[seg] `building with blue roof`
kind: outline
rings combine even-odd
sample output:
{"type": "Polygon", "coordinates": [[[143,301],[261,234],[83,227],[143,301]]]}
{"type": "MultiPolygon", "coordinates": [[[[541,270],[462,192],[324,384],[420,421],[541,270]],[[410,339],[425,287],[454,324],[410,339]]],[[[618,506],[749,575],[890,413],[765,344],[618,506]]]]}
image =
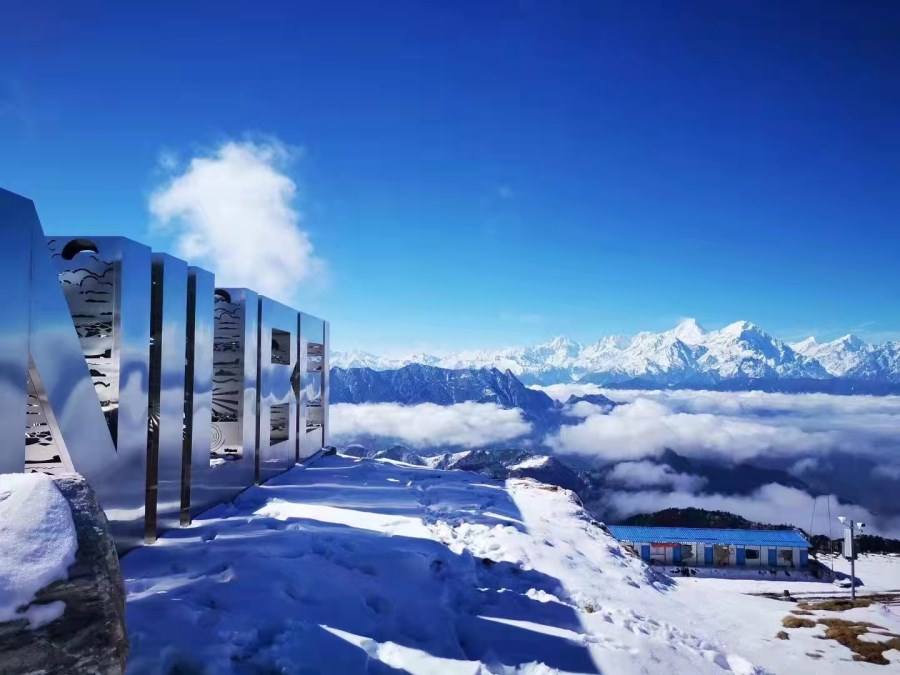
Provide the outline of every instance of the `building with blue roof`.
{"type": "Polygon", "coordinates": [[[755,530],[612,525],[607,528],[614,537],[649,563],[672,564],[687,566],[728,566],[766,568],[795,568],[807,566],[810,542],[797,530],[755,530]]]}

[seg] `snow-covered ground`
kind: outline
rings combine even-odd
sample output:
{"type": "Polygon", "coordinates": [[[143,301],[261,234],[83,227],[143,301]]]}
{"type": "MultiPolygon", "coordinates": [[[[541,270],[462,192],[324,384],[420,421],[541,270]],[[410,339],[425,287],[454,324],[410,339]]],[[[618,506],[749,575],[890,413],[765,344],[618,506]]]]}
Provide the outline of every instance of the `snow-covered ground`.
{"type": "MultiPolygon", "coordinates": [[[[710,626],[708,635],[738,649],[755,663],[773,672],[818,673],[881,672],[880,666],[852,661],[853,652],[834,641],[820,639],[826,627],[788,629],[789,641],[773,639],[783,628],[782,621],[797,605],[751,594],[780,593],[787,589],[796,598],[849,597],[849,590],[830,583],[814,581],[794,581],[728,577],[724,578],[679,578],[677,595],[684,601],[697,606],[710,626]],[[821,652],[819,659],[808,656],[821,652]]],[[[887,591],[900,591],[900,557],[876,555],[862,556],[856,566],[856,574],[863,584],[858,590],[859,596],[887,591]]],[[[809,619],[836,618],[852,621],[866,621],[900,634],[900,616],[891,614],[880,602],[867,607],[840,612],[815,611],[809,619]]],[[[849,574],[849,562],[840,558],[834,558],[834,569],[849,574]]],[[[900,666],[900,652],[884,656],[900,666]]]]}
{"type": "Polygon", "coordinates": [[[569,492],[527,480],[491,481],[477,474],[337,456],[295,469],[241,495],[235,503],[214,508],[192,526],[166,535],[157,544],[136,550],[121,560],[128,590],[127,614],[132,648],[129,672],[441,673],[564,672],[611,673],[724,673],[835,672],[878,667],[850,662],[847,648],[810,637],[826,655],[817,661],[806,655],[812,649],[802,639],[778,640],[774,637],[792,604],[746,594],[773,582],[717,579],[667,579],[627,553],[588,516],[569,492]]]}

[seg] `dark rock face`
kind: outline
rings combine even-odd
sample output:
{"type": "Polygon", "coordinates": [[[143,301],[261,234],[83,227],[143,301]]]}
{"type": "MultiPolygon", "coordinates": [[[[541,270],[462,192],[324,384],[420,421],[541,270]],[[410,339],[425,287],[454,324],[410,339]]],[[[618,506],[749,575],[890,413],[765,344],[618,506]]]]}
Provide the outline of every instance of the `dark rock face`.
{"type": "Polygon", "coordinates": [[[61,674],[80,673],[118,674],[124,671],[128,653],[128,642],[125,621],[125,590],[119,566],[119,561],[106,517],[91,489],[81,477],[73,474],[53,478],[70,505],[78,542],[76,561],[69,569],[69,579],[52,584],[37,594],[35,605],[60,601],[65,602],[65,611],[62,617],[33,630],[22,620],[0,624],[0,675],[31,673],[61,674]]]}
{"type": "Polygon", "coordinates": [[[427,365],[412,364],[394,371],[377,371],[367,368],[332,368],[330,372],[330,403],[400,403],[406,405],[429,403],[448,405],[462,402],[495,403],[504,408],[520,408],[527,419],[542,428],[559,423],[561,405],[543,392],[530,389],[524,385],[509,371],[503,372],[493,369],[450,370],[427,365]]]}

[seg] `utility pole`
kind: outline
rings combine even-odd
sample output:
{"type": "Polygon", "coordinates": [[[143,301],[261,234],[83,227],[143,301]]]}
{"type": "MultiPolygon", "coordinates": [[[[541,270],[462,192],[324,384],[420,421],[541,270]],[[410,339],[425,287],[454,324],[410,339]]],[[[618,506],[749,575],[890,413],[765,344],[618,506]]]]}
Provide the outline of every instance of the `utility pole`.
{"type": "Polygon", "coordinates": [[[857,523],[840,515],[838,519],[844,527],[843,556],[851,561],[851,599],[856,600],[856,594],[855,560],[857,556],[857,549],[855,541],[857,531],[861,532],[865,525],[864,523],[857,523]]]}

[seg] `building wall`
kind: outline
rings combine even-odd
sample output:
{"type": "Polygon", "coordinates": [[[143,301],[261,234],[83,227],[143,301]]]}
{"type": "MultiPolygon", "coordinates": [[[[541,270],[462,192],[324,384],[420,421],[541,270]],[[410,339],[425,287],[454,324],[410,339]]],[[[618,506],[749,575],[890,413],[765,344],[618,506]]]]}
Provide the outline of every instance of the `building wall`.
{"type": "MultiPolygon", "coordinates": [[[[801,553],[802,549],[798,547],[737,546],[731,545],[728,551],[728,567],[738,567],[738,549],[743,549],[744,564],[739,567],[769,569],[773,566],[769,562],[769,549],[776,550],[776,567],[783,568],[794,568],[805,566],[801,553]],[[747,550],[758,551],[758,558],[747,557],[747,550]],[[784,552],[790,552],[790,560],[784,557],[784,552]]],[[[706,564],[706,548],[712,549],[713,545],[694,542],[682,542],[681,546],[687,545],[692,547],[693,557],[685,558],[676,553],[675,546],[653,546],[652,542],[639,542],[621,541],[622,544],[632,549],[638,557],[643,557],[642,552],[645,546],[649,548],[650,560],[666,565],[707,566],[716,566],[706,564]]]]}

